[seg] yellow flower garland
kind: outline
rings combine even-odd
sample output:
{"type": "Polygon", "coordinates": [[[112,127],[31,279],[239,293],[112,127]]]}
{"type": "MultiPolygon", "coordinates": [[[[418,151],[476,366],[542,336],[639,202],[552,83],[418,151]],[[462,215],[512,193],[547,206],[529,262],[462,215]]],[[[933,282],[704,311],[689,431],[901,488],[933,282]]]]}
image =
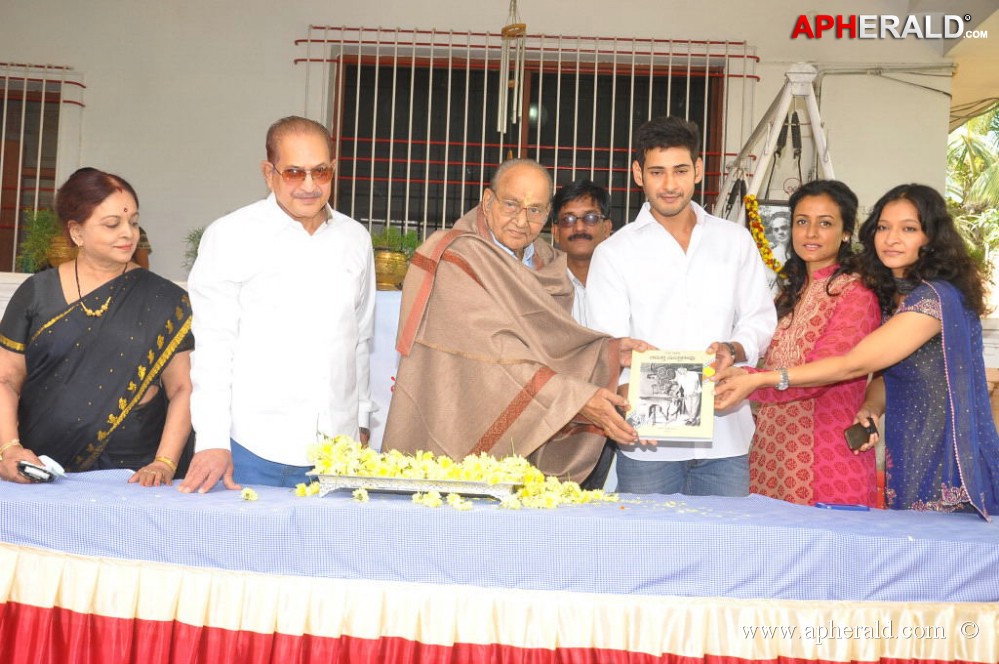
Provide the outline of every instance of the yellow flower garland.
{"type": "MultiPolygon", "coordinates": [[[[407,455],[395,450],[383,453],[364,446],[347,436],[340,435],[319,444],[311,450],[310,458],[316,463],[315,470],[319,474],[437,480],[456,480],[482,482],[491,484],[508,483],[520,485],[519,491],[501,500],[500,507],[507,509],[534,508],[553,508],[560,505],[618,501],[618,495],[600,490],[582,490],[577,483],[546,476],[522,457],[514,456],[498,459],[485,454],[469,456],[459,461],[425,452],[407,455]]],[[[442,495],[436,491],[413,494],[413,502],[430,507],[438,507],[446,504],[456,510],[467,510],[473,507],[471,502],[456,494],[442,495]]],[[[297,485],[295,494],[302,497],[319,494],[319,482],[297,485]]],[[[354,492],[354,499],[366,503],[369,493],[362,488],[354,492]]]]}
{"type": "Polygon", "coordinates": [[[745,196],[744,200],[749,229],[756,244],[760,255],[765,265],[775,273],[779,275],[783,266],[774,256],[769,242],[766,236],[765,229],[759,211],[759,203],[755,195],[750,194],[745,196]]]}

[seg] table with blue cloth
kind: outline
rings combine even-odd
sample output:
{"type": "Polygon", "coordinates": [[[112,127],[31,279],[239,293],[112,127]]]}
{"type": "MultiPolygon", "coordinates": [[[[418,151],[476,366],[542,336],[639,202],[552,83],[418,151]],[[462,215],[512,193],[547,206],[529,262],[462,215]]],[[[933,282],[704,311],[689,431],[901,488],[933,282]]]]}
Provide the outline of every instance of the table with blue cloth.
{"type": "Polygon", "coordinates": [[[217,489],[205,495],[184,495],[172,487],[146,488],[127,483],[129,471],[100,471],[67,476],[47,485],[0,484],[0,662],[359,662],[539,662],[806,661],[999,662],[999,526],[973,515],[886,511],[852,512],[793,505],[763,497],[621,496],[621,501],[539,510],[507,510],[491,499],[476,499],[470,511],[419,506],[406,495],[372,493],[369,502],[354,501],[349,490],[307,499],[285,489],[256,486],[257,500],[242,500],[240,492],[217,489]]]}

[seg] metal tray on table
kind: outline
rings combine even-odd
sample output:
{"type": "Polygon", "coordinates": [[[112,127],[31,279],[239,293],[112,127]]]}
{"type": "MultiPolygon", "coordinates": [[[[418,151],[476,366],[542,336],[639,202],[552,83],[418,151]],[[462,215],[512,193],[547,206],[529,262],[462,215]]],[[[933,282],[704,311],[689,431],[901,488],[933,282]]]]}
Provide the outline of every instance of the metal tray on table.
{"type": "Polygon", "coordinates": [[[499,500],[514,493],[521,485],[513,483],[491,483],[476,481],[417,479],[319,474],[315,476],[320,485],[319,497],[339,489],[353,489],[363,488],[369,491],[401,493],[411,493],[437,491],[443,496],[452,493],[468,496],[487,496],[499,500]]]}

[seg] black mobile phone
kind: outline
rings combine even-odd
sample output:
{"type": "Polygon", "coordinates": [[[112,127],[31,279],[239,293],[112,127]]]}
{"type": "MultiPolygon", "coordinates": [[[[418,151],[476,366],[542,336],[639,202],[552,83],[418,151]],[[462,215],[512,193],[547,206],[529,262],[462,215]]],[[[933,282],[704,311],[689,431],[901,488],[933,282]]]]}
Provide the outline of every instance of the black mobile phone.
{"type": "Polygon", "coordinates": [[[25,478],[34,483],[43,483],[53,481],[55,475],[45,468],[22,460],[17,463],[18,472],[25,478]]]}
{"type": "Polygon", "coordinates": [[[857,450],[869,441],[870,436],[878,433],[876,425],[872,422],[869,426],[862,423],[857,423],[844,430],[844,433],[848,447],[852,450],[857,450]]]}

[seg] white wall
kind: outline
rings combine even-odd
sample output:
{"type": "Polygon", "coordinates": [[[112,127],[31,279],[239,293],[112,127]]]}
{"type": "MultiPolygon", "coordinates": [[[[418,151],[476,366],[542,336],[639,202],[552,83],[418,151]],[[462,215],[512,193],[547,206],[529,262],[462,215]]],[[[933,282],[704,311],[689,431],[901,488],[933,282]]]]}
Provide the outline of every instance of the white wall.
{"type": "MultiPolygon", "coordinates": [[[[87,87],[82,125],[81,163],[120,173],[134,184],[141,198],[143,221],[154,245],[153,269],[171,278],[182,278],[183,235],[188,231],[264,194],[258,163],[263,157],[263,134],[273,119],[304,110],[304,68],[292,62],[304,52],[293,41],[305,35],[310,24],[495,31],[506,22],[508,3],[504,0],[431,0],[381,1],[311,0],[222,2],[218,0],[86,0],[4,0],[0,18],[0,61],[68,65],[83,73],[87,87]]],[[[755,114],[759,117],[781,85],[787,65],[806,60],[821,67],[944,63],[932,42],[789,39],[798,13],[906,14],[905,0],[827,1],[814,7],[782,0],[758,0],[748,3],[725,0],[616,0],[520,0],[520,12],[532,33],[743,40],[758,48],[762,80],[756,91],[755,114]]],[[[830,76],[823,85],[822,108],[838,177],[854,187],[867,207],[888,187],[909,179],[943,187],[948,103],[945,96],[870,75],[830,76]]],[[[917,80],[948,91],[948,78],[917,80]]]]}

